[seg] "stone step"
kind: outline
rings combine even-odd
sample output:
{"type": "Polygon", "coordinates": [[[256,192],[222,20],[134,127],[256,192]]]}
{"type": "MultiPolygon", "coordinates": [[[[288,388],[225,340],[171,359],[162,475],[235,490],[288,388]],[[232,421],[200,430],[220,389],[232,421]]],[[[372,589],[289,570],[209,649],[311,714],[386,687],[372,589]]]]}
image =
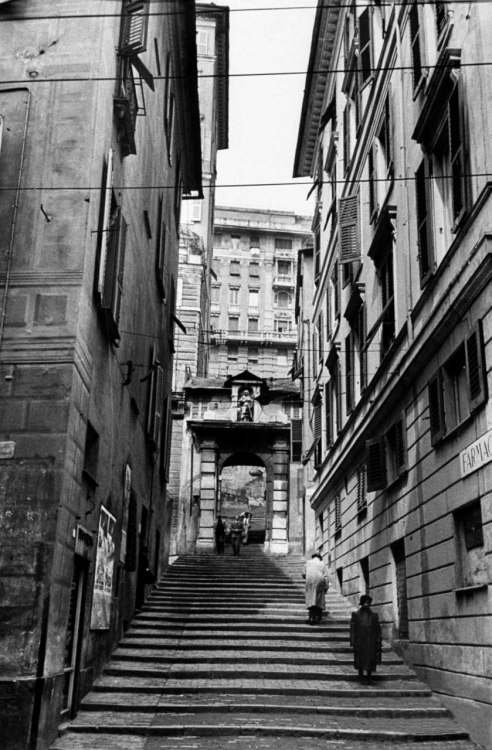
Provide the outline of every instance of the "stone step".
{"type": "Polygon", "coordinates": [[[192,620],[188,624],[181,622],[147,620],[136,618],[133,622],[131,632],[140,631],[153,632],[157,635],[162,636],[163,632],[172,633],[178,633],[183,637],[193,638],[197,636],[201,638],[215,638],[225,633],[229,637],[233,636],[237,638],[259,634],[262,639],[270,639],[278,640],[279,636],[285,633],[291,641],[297,632],[299,640],[319,640],[348,643],[349,639],[348,631],[344,628],[336,630],[321,626],[305,626],[306,633],[303,627],[288,625],[282,626],[278,624],[274,627],[269,627],[264,624],[259,625],[251,623],[246,631],[243,623],[233,623],[226,625],[215,623],[213,628],[208,627],[207,622],[199,626],[192,620]]]}
{"type": "MultiPolygon", "coordinates": [[[[216,629],[240,627],[267,631],[275,626],[283,631],[299,629],[309,631],[314,627],[321,630],[327,630],[324,620],[316,626],[310,625],[305,618],[307,614],[305,611],[296,616],[289,613],[283,615],[267,614],[263,612],[259,621],[257,614],[253,613],[213,615],[196,611],[192,613],[193,623],[196,627],[212,626],[216,629]]],[[[178,613],[143,610],[133,621],[138,625],[148,622],[153,622],[165,626],[175,623],[176,625],[189,623],[191,618],[188,617],[186,612],[178,613]]]]}
{"type": "Polygon", "coordinates": [[[159,714],[155,716],[146,712],[133,712],[122,717],[121,712],[108,711],[102,712],[83,712],[71,724],[71,732],[115,731],[122,735],[140,733],[157,736],[229,736],[244,735],[314,737],[341,740],[346,739],[364,741],[368,739],[386,741],[392,739],[396,741],[420,740],[426,742],[460,740],[466,739],[467,735],[448,717],[433,716],[425,717],[392,717],[390,723],[382,722],[380,716],[351,716],[349,728],[345,716],[317,714],[315,725],[307,725],[299,715],[261,714],[257,716],[236,713],[230,714],[218,712],[214,715],[169,715],[159,714]]]}
{"type": "MultiPolygon", "coordinates": [[[[217,653],[212,653],[208,650],[196,650],[183,652],[181,648],[165,649],[136,649],[121,645],[116,650],[112,656],[119,661],[133,661],[155,663],[166,663],[177,662],[181,664],[190,664],[209,663],[213,660],[214,664],[241,664],[247,661],[253,664],[285,664],[287,660],[290,665],[316,665],[329,666],[348,665],[352,666],[353,658],[329,656],[330,650],[324,653],[299,651],[293,652],[286,661],[285,651],[269,651],[257,650],[249,652],[245,650],[227,650],[223,649],[217,653]]],[[[404,662],[399,658],[390,654],[384,658],[383,665],[400,665],[404,662]]]]}
{"type": "Polygon", "coordinates": [[[350,679],[346,676],[339,680],[316,680],[292,679],[288,680],[243,678],[239,680],[235,678],[196,679],[192,680],[169,678],[163,682],[162,676],[112,675],[106,672],[94,685],[94,692],[103,693],[110,692],[147,693],[161,695],[173,695],[198,694],[219,696],[236,694],[302,696],[343,697],[348,700],[370,694],[374,697],[383,696],[399,700],[409,696],[413,697],[432,696],[430,689],[415,680],[386,681],[371,685],[362,685],[354,678],[350,679]]]}
{"type": "MultiPolygon", "coordinates": [[[[287,662],[276,664],[237,663],[233,662],[220,663],[210,662],[194,663],[192,667],[188,663],[175,660],[166,664],[153,660],[145,663],[141,660],[119,661],[116,654],[106,667],[105,674],[113,676],[128,676],[168,678],[183,680],[194,680],[201,679],[216,680],[233,678],[238,681],[243,679],[254,680],[303,680],[307,682],[323,680],[327,682],[336,681],[354,681],[358,679],[357,673],[351,666],[341,664],[331,665],[329,671],[323,663],[311,664],[305,669],[287,662]]],[[[402,664],[393,665],[382,663],[373,678],[376,683],[395,680],[415,681],[417,676],[402,664]]]]}
{"type": "MultiPolygon", "coordinates": [[[[250,654],[260,650],[264,652],[296,653],[300,651],[314,655],[326,653],[352,654],[352,650],[349,645],[343,645],[339,643],[329,643],[326,639],[307,642],[304,638],[297,641],[284,641],[276,639],[271,640],[249,639],[215,636],[209,633],[209,641],[202,636],[199,638],[163,637],[162,632],[150,637],[146,631],[142,633],[132,633],[120,640],[120,647],[133,649],[137,651],[145,649],[168,651],[174,652],[178,647],[181,652],[188,652],[192,650],[205,650],[210,653],[227,649],[240,650],[250,654]]],[[[388,646],[383,646],[383,653],[392,653],[388,646]]]]}
{"type": "Polygon", "coordinates": [[[165,628],[141,627],[135,623],[126,633],[125,638],[161,641],[168,641],[186,643],[192,643],[197,639],[218,644],[217,647],[222,648],[224,643],[248,644],[253,648],[270,643],[275,647],[292,647],[299,648],[299,643],[303,643],[307,647],[318,648],[325,647],[335,650],[348,648],[349,639],[348,633],[344,630],[340,633],[330,632],[329,637],[326,631],[321,631],[313,627],[307,634],[290,633],[284,638],[280,638],[277,628],[271,633],[260,630],[255,632],[252,628],[247,631],[224,628],[220,630],[211,630],[207,628],[198,629],[192,624],[187,628],[165,628]]]}

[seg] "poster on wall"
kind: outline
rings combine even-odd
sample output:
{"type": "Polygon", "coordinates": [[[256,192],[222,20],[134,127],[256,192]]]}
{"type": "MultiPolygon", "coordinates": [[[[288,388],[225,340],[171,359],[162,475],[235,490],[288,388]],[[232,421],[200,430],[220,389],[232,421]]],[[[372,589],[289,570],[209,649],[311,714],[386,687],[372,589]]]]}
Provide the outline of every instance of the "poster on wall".
{"type": "Polygon", "coordinates": [[[101,505],[99,522],[94,583],[90,628],[98,630],[109,629],[110,621],[115,555],[115,544],[114,539],[116,519],[101,505]]]}

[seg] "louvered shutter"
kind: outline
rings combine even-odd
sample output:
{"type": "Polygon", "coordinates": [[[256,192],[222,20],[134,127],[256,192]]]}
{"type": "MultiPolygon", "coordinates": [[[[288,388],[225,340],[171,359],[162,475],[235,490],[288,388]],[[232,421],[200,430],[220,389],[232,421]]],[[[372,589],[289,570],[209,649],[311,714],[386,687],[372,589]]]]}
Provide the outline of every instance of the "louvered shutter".
{"type": "Polygon", "coordinates": [[[111,213],[113,174],[113,150],[109,149],[106,171],[105,183],[103,191],[103,199],[104,203],[103,212],[103,218],[101,230],[101,235],[99,261],[97,289],[102,298],[104,294],[107,253],[108,244],[110,240],[109,234],[111,213]]]}
{"type": "Polygon", "coordinates": [[[368,154],[368,160],[369,204],[369,216],[371,222],[375,219],[375,214],[379,208],[377,198],[377,143],[375,141],[368,154]]]}
{"type": "Polygon", "coordinates": [[[446,2],[435,2],[436,22],[436,27],[438,36],[440,35],[446,25],[447,21],[447,15],[446,2]]]}
{"type": "Polygon", "coordinates": [[[367,493],[366,488],[367,484],[366,467],[362,465],[359,469],[357,473],[357,511],[360,512],[367,508],[367,493]]]}
{"type": "Polygon", "coordinates": [[[366,312],[365,303],[362,303],[359,308],[358,312],[357,327],[357,332],[359,341],[360,359],[360,384],[361,390],[365,389],[367,382],[367,359],[366,336],[366,312]]]}
{"type": "Polygon", "coordinates": [[[326,443],[327,447],[333,444],[332,405],[333,396],[332,393],[332,384],[331,380],[325,385],[325,414],[326,436],[326,443]]]}
{"type": "Polygon", "coordinates": [[[465,207],[465,189],[463,157],[463,148],[462,117],[460,95],[460,87],[458,82],[451,95],[448,106],[449,144],[451,164],[453,217],[455,221],[459,220],[465,207]]]}
{"type": "Polygon", "coordinates": [[[318,402],[314,407],[314,436],[315,440],[321,439],[322,431],[322,419],[321,406],[321,402],[318,402]]]}
{"type": "Polygon", "coordinates": [[[422,78],[421,44],[421,39],[418,4],[417,0],[415,0],[412,4],[410,11],[410,30],[412,54],[413,72],[413,81],[415,90],[420,85],[422,78]]]}
{"type": "Polygon", "coordinates": [[[342,528],[341,505],[341,498],[340,494],[336,494],[334,501],[335,519],[335,533],[341,532],[342,528]]]}
{"type": "Polygon", "coordinates": [[[353,352],[353,338],[351,332],[345,339],[345,379],[346,401],[346,410],[347,414],[351,413],[354,403],[354,378],[353,365],[354,361],[353,352]]]}
{"type": "Polygon", "coordinates": [[[397,475],[400,476],[407,470],[407,451],[406,438],[405,421],[404,417],[402,417],[395,422],[395,444],[394,448],[395,462],[395,466],[397,475]]]}
{"type": "Polygon", "coordinates": [[[387,482],[386,478],[385,449],[384,438],[380,438],[370,440],[366,442],[366,455],[367,477],[367,491],[373,491],[380,490],[385,488],[387,482]]]}
{"type": "Polygon", "coordinates": [[[372,39],[372,8],[368,6],[361,14],[359,18],[359,41],[360,77],[361,85],[365,84],[373,75],[373,62],[372,39]]]}
{"type": "Polygon", "coordinates": [[[137,54],[145,51],[147,38],[148,14],[148,6],[147,2],[127,2],[124,7],[122,36],[120,52],[124,54],[137,54]]]}
{"type": "Polygon", "coordinates": [[[301,460],[302,450],[302,419],[291,419],[291,459],[293,462],[301,460]]]}
{"type": "Polygon", "coordinates": [[[431,437],[431,444],[435,445],[438,441],[442,439],[446,432],[445,416],[444,411],[443,396],[442,373],[440,368],[428,383],[429,414],[431,437]]]}
{"type": "Polygon", "coordinates": [[[346,263],[355,261],[360,258],[359,227],[359,193],[339,199],[339,232],[340,248],[339,263],[346,263]]]}
{"type": "Polygon", "coordinates": [[[118,242],[118,255],[116,267],[116,276],[114,284],[114,297],[112,306],[113,318],[117,328],[119,325],[122,299],[123,295],[123,288],[124,270],[126,247],[127,224],[123,216],[121,214],[120,221],[120,228],[118,242]]]}
{"type": "Polygon", "coordinates": [[[425,162],[423,159],[415,175],[416,205],[417,212],[418,252],[421,284],[423,285],[428,278],[431,272],[432,250],[429,227],[430,217],[428,211],[428,196],[427,171],[425,162]]]}
{"type": "Polygon", "coordinates": [[[348,101],[343,112],[343,145],[344,167],[344,172],[346,173],[349,167],[350,157],[351,152],[350,135],[350,104],[348,101]]]}
{"type": "Polygon", "coordinates": [[[487,396],[486,389],[485,365],[482,338],[481,324],[479,323],[473,330],[466,340],[466,363],[469,393],[469,401],[470,411],[472,411],[485,402],[487,396]]]}

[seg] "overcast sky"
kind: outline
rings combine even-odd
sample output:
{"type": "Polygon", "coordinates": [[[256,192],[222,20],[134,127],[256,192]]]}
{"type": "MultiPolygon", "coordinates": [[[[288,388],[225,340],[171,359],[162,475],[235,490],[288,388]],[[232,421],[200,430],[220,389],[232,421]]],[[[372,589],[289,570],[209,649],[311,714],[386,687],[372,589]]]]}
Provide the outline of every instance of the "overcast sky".
{"type": "Polygon", "coordinates": [[[231,187],[217,190],[216,203],[221,206],[225,205],[287,210],[306,215],[312,214],[311,201],[305,200],[310,186],[298,184],[306,179],[292,180],[293,168],[303,94],[314,20],[316,0],[222,0],[221,5],[229,5],[230,11],[229,149],[219,152],[217,181],[219,185],[290,182],[286,187],[231,187]],[[302,71],[302,75],[235,78],[233,74],[246,73],[281,72],[302,71]],[[262,10],[277,7],[285,10],[262,10]],[[257,10],[240,12],[244,8],[257,10]]]}

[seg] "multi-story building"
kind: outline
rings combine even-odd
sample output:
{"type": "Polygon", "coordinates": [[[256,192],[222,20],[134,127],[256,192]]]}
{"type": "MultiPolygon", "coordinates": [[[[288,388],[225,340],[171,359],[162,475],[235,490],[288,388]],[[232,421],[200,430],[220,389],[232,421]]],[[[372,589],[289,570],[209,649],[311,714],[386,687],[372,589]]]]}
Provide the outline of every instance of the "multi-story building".
{"type": "Polygon", "coordinates": [[[317,196],[315,223],[312,364],[312,443],[303,447],[305,464],[313,463],[314,485],[311,500],[317,519],[317,545],[322,546],[340,591],[355,601],[369,589],[388,637],[460,718],[478,742],[491,745],[492,705],[487,654],[491,648],[492,519],[491,486],[492,405],[490,401],[492,349],[491,151],[485,134],[489,133],[492,84],[489,69],[489,45],[484,34],[492,20],[489,4],[440,2],[354,3],[320,0],[317,9],[295,161],[295,176],[312,177],[317,196]]]}
{"type": "Polygon", "coordinates": [[[220,6],[199,4],[197,8],[197,45],[199,76],[199,96],[202,156],[203,196],[186,202],[183,206],[181,221],[183,229],[181,239],[180,258],[178,278],[177,314],[185,329],[177,329],[173,387],[173,391],[180,391],[188,376],[203,376],[207,373],[210,344],[209,319],[212,270],[213,236],[216,179],[217,173],[217,151],[228,148],[228,123],[229,111],[228,88],[229,50],[229,8],[220,6]]]}
{"type": "Polygon", "coordinates": [[[195,2],[161,2],[158,13],[148,13],[150,2],[88,0],[83,4],[45,1],[1,3],[0,158],[0,279],[2,286],[0,334],[1,412],[0,474],[1,582],[2,587],[0,648],[2,748],[46,748],[54,737],[61,717],[71,715],[99,672],[146,593],[142,571],[145,549],[155,574],[165,565],[169,547],[171,512],[167,490],[167,406],[170,402],[181,196],[196,197],[201,191],[200,125],[198,104],[195,2]]]}
{"type": "Polygon", "coordinates": [[[219,376],[248,370],[262,377],[289,377],[297,336],[294,312],[296,271],[298,250],[311,233],[311,218],[284,211],[225,207],[217,207],[215,214],[213,269],[216,275],[211,290],[209,375],[219,376]]]}

